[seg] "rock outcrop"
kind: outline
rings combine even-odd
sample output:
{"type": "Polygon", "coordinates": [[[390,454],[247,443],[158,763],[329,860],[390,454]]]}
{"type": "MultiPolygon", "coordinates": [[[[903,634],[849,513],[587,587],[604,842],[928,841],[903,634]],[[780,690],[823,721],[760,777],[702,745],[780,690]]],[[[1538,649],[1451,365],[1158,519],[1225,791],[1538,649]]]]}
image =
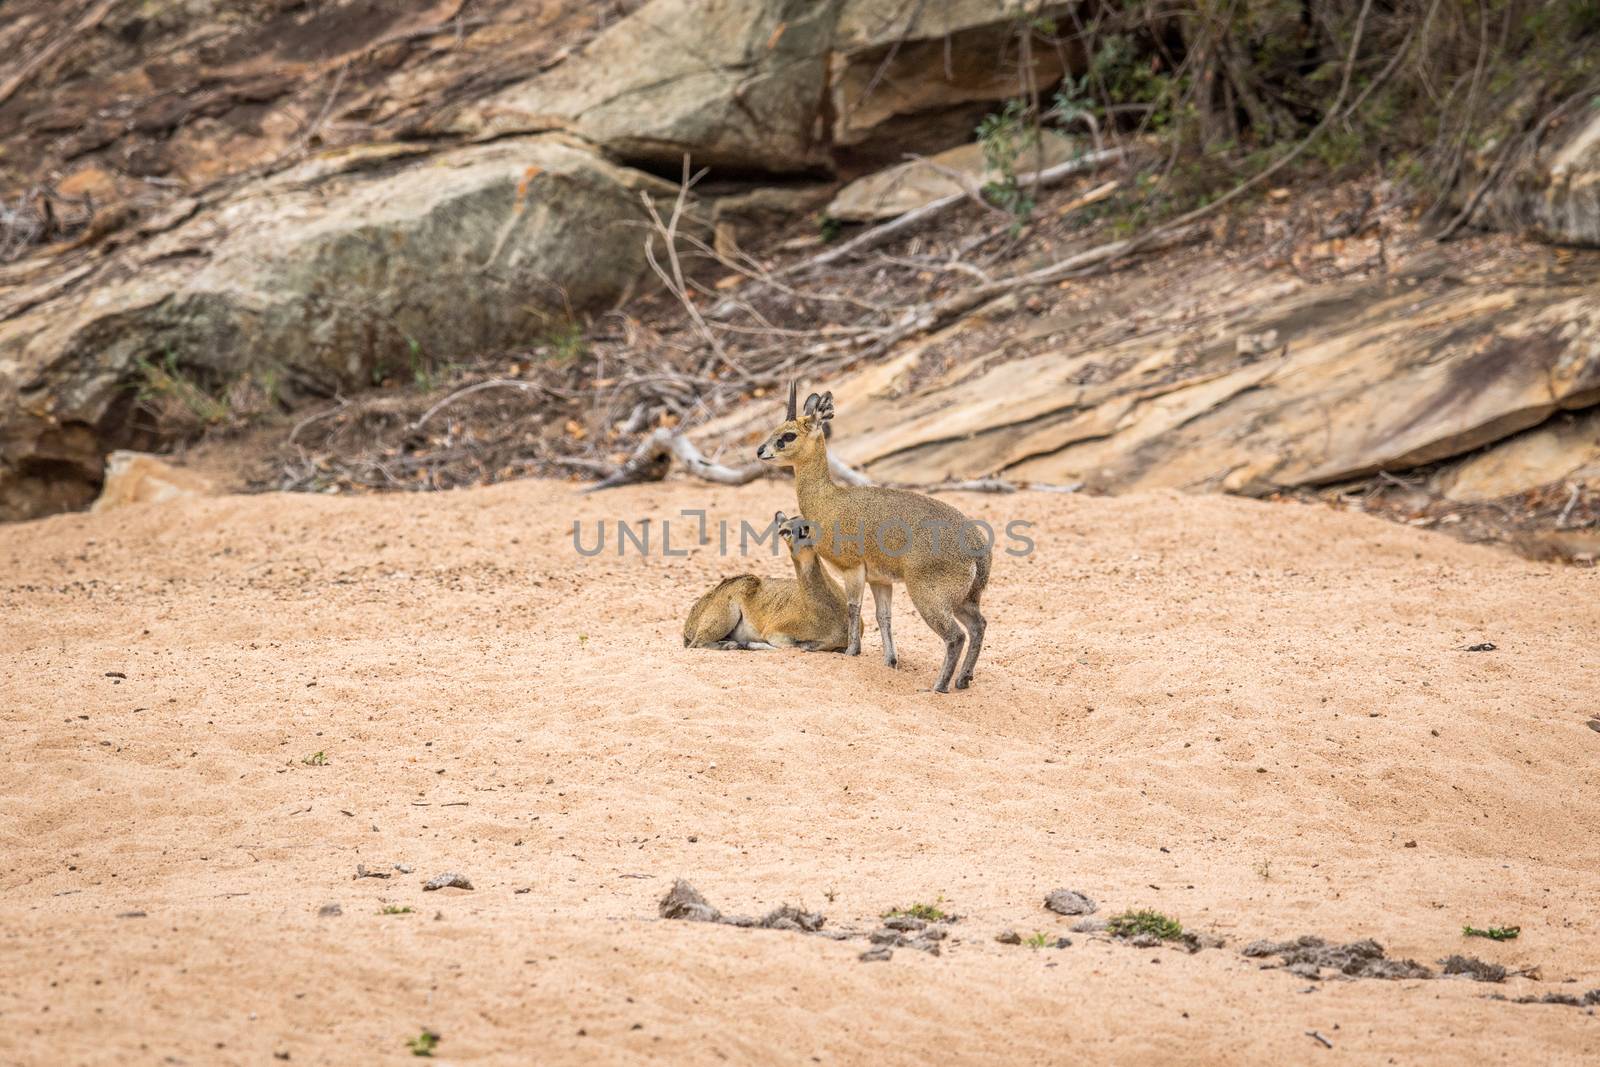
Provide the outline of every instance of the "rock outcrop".
{"type": "MultiPolygon", "coordinates": [[[[1524,229],[1553,242],[1600,248],[1600,110],[1590,107],[1578,109],[1531,159],[1520,165],[1486,197],[1480,218],[1503,229],[1524,229]]],[[[1478,169],[1493,168],[1489,159],[1500,146],[1493,144],[1486,146],[1478,169]]]]}
{"type": "MultiPolygon", "coordinates": [[[[1015,92],[1015,63],[995,63],[996,51],[1033,7],[1018,0],[968,0],[906,7],[869,0],[653,0],[583,41],[579,5],[521,20],[504,0],[486,0],[466,19],[458,1],[436,0],[405,12],[336,0],[313,9],[247,14],[217,30],[188,6],[157,0],[131,21],[116,13],[108,53],[79,60],[95,76],[53,102],[28,89],[13,102],[34,165],[71,171],[29,220],[28,241],[60,240],[32,259],[0,267],[0,520],[86,505],[101,481],[104,450],[127,442],[132,411],[166,389],[204,425],[219,398],[242,383],[268,400],[339,391],[424,362],[535,341],[552,314],[579,313],[620,300],[644,274],[641,197],[673,190],[649,171],[674,173],[683,154],[732,174],[834,173],[847,150],[893,133],[894,152],[943,149],[970,136],[973,111],[1015,92]],[[464,41],[482,27],[491,50],[426,46],[429,41],[464,41]],[[167,42],[159,70],[140,66],[152,36],[167,42]],[[100,81],[115,88],[115,101],[94,96],[100,81]],[[63,149],[59,133],[70,129],[82,143],[63,149]],[[925,63],[934,45],[951,62],[925,63]]],[[[719,247],[756,217],[817,196],[731,199],[719,218],[719,247]]],[[[51,35],[44,8],[35,1],[18,14],[21,38],[39,45],[51,35]]],[[[1041,84],[1058,79],[1066,58],[1051,48],[1034,59],[1041,84]]]]}
{"type": "Polygon", "coordinates": [[[209,479],[193,471],[176,466],[158,456],[118,449],[107,457],[104,484],[91,510],[98,513],[135,504],[162,502],[190,497],[208,495],[214,491],[209,479]]]}
{"type": "Polygon", "coordinates": [[[1032,82],[1047,91],[1069,70],[1083,69],[1084,58],[1074,45],[1040,45],[1027,57],[1020,56],[1016,26],[1024,20],[1065,25],[1070,4],[1039,4],[1023,0],[946,0],[936,3],[885,3],[880,0],[842,0],[835,34],[828,91],[836,156],[851,169],[900,160],[906,151],[932,152],[967,140],[977,120],[997,102],[1016,96],[1026,66],[1032,82]]]}
{"type": "MultiPolygon", "coordinates": [[[[910,160],[856,179],[842,188],[825,209],[828,216],[847,222],[866,222],[896,217],[941,198],[967,190],[977,190],[1000,175],[987,166],[982,145],[970,142],[918,160],[910,160]]],[[[1036,150],[1029,150],[1022,162],[1025,167],[1041,169],[1067,161],[1085,148],[1083,144],[1050,131],[1043,132],[1036,150]]]]}
{"type": "Polygon", "coordinates": [[[428,152],[389,145],[335,152],[251,185],[215,206],[188,205],[192,216],[93,267],[88,275],[11,296],[12,315],[0,323],[0,518],[20,518],[57,503],[93,497],[105,441],[115,441],[140,390],[192,387],[196,399],[225,393],[246,378],[267,391],[331,391],[388,372],[535,339],[568,314],[610,304],[647,270],[638,224],[647,218],[639,194],[672,195],[672,186],[640,172],[622,168],[557,135],[428,152]],[[49,491],[34,483],[79,482],[49,491]]]}
{"type": "Polygon", "coordinates": [[[570,129],[626,162],[676,169],[687,152],[697,164],[769,173],[828,169],[831,165],[821,114],[836,4],[827,0],[658,0],[613,26],[573,60],[532,81],[512,87],[461,118],[462,128],[481,135],[554,128],[570,129]]]}
{"type": "MultiPolygon", "coordinates": [[[[1333,484],[1466,456],[1444,491],[1485,497],[1575,476],[1595,462],[1594,416],[1552,418],[1600,404],[1600,285],[1592,264],[1565,274],[1537,268],[1515,277],[1490,264],[1480,271],[1439,256],[1422,256],[1381,280],[1308,284],[1248,273],[1212,286],[1217,306],[1197,321],[1191,290],[1180,286],[1177,297],[1136,281],[1087,293],[1088,306],[1106,310],[1097,324],[1075,303],[1037,321],[1016,317],[1007,302],[830,385],[836,395],[835,449],[842,459],[881,480],[925,483],[995,475],[1109,491],[1166,488],[1264,494],[1286,487],[1333,484]],[[967,356],[930,374],[927,354],[962,331],[989,329],[988,317],[1007,315],[1009,336],[1046,342],[1039,354],[995,362],[986,346],[950,347],[967,356]]],[[[707,427],[716,442],[743,445],[747,431],[743,414],[707,427]]]]}

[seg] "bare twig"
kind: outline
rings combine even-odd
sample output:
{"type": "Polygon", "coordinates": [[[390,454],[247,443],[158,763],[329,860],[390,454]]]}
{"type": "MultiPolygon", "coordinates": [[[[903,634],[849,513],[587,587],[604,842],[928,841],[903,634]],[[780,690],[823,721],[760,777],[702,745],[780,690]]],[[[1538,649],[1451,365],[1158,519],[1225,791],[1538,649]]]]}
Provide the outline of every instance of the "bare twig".
{"type": "Polygon", "coordinates": [[[721,361],[743,380],[750,381],[750,375],[742,366],[731,358],[690,297],[677,248],[677,231],[686,203],[689,190],[706,174],[706,170],[691,174],[690,157],[686,152],[683,158],[683,175],[673,208],[668,220],[664,222],[647,190],[640,190],[640,196],[656,231],[646,238],[644,249],[648,263],[661,281],[683,306],[698,332],[721,361]],[[655,257],[654,247],[656,233],[660,234],[664,240],[671,272],[670,276],[655,257]]]}
{"type": "Polygon", "coordinates": [[[525,391],[534,391],[549,392],[544,387],[536,383],[513,379],[495,378],[470,385],[452,392],[434,404],[411,425],[411,430],[420,430],[439,411],[465,397],[485,390],[497,388],[513,388],[525,391]]]}

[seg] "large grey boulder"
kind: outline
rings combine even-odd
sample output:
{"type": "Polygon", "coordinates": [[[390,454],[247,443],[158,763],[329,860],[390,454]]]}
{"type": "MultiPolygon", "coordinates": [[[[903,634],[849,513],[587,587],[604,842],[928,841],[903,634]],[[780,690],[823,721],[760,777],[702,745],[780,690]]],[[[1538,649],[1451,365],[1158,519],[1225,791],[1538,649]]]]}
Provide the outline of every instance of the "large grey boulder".
{"type": "MultiPolygon", "coordinates": [[[[970,139],[976,119],[996,102],[1019,95],[1018,32],[1032,20],[1065,17],[1069,4],[1038,5],[1028,0],[942,0],[936,3],[901,3],[896,0],[656,0],[606,30],[578,54],[545,75],[512,87],[455,116],[453,130],[478,136],[553,129],[574,131],[627,163],[674,168],[685,153],[706,166],[772,173],[851,169],[913,151],[936,151],[970,139]]],[[[1036,83],[1046,89],[1082,59],[1074,49],[1040,44],[1032,58],[1036,83]]]]}
{"type": "Polygon", "coordinates": [[[807,171],[828,165],[826,134],[820,119],[837,0],[656,0],[607,29],[584,50],[544,76],[506,90],[460,120],[465,129],[490,133],[557,128],[573,131],[626,162],[676,167],[686,152],[699,164],[769,172],[807,171]]]}
{"type": "Polygon", "coordinates": [[[669,184],[607,162],[577,143],[548,135],[459,148],[415,158],[416,150],[388,146],[334,153],[248,186],[217,206],[187,208],[194,216],[78,275],[8,298],[0,325],[0,519],[14,519],[89,502],[102,474],[102,453],[120,437],[141,389],[196,389],[192,402],[223,395],[247,379],[266,391],[347,388],[411,364],[532,342],[558,317],[615,302],[645,272],[642,193],[671,195],[669,184]]]}

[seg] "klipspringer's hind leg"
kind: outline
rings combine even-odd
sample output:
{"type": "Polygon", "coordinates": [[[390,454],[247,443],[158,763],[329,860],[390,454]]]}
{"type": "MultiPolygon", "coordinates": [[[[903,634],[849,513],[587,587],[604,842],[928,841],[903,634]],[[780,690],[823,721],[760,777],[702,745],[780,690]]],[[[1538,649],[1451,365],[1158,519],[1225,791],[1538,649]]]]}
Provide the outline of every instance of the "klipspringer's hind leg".
{"type": "Polygon", "coordinates": [[[877,623],[882,641],[884,662],[891,668],[897,667],[897,657],[891,631],[893,585],[889,582],[871,582],[870,586],[875,602],[877,623]]]}
{"type": "Polygon", "coordinates": [[[718,597],[705,603],[704,608],[697,604],[698,612],[689,623],[685,637],[685,647],[723,649],[740,646],[740,642],[731,639],[742,622],[742,611],[740,605],[731,598],[718,597]]]}
{"type": "Polygon", "coordinates": [[[908,582],[908,587],[913,603],[926,622],[945,643],[945,658],[934,691],[940,693],[947,693],[960,656],[965,637],[951,610],[937,593],[930,590],[922,590],[908,582]]]}
{"type": "Polygon", "coordinates": [[[777,646],[761,641],[743,641],[732,639],[728,639],[711,643],[702,647],[720,650],[775,650],[777,646]]]}
{"type": "Polygon", "coordinates": [[[972,681],[975,666],[982,647],[987,622],[980,611],[977,600],[970,600],[958,606],[955,611],[956,617],[967,631],[969,638],[965,657],[955,684],[956,689],[966,689],[972,681]]]}

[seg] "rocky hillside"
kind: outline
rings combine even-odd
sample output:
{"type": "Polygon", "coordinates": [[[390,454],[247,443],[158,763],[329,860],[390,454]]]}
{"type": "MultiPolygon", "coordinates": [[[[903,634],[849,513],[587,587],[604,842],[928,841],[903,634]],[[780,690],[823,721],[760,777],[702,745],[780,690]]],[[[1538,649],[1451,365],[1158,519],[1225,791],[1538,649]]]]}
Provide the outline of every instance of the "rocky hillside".
{"type": "Polygon", "coordinates": [[[1535,17],[1508,4],[1493,52],[1469,22],[1409,5],[1306,5],[1299,21],[1264,3],[1222,20],[1206,6],[1163,20],[1123,7],[996,0],[653,0],[649,4],[503,0],[208,3],[7,2],[0,101],[0,519],[84,506],[97,492],[109,448],[161,446],[241,422],[282,420],[293,454],[290,487],[340,488],[339,449],[377,449],[360,483],[413,489],[553,469],[605,472],[649,429],[695,423],[702,449],[744,447],[766,391],[793,371],[834,383],[842,455],[877,479],[922,483],[975,478],[1069,482],[1104,491],[1161,485],[1259,494],[1327,486],[1390,497],[1417,522],[1530,492],[1563,528],[1593,518],[1600,439],[1600,86],[1590,82],[1599,23],[1571,4],[1535,17]],[[1426,132],[1406,109],[1421,86],[1456,100],[1426,132]]]}

